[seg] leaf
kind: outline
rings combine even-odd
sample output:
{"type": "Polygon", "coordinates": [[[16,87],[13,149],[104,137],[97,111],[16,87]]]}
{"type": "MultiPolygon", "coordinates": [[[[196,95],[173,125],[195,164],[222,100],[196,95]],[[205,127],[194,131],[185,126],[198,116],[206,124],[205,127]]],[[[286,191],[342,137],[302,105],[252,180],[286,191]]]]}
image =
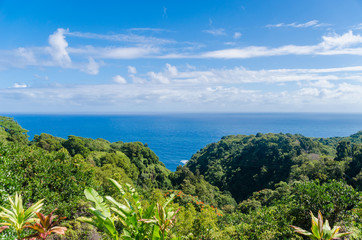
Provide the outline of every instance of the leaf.
{"type": "Polygon", "coordinates": [[[154,211],[155,209],[156,203],[152,203],[146,210],[143,216],[145,218],[152,218],[150,217],[154,215],[154,211]]]}
{"type": "Polygon", "coordinates": [[[111,217],[110,210],[106,203],[104,202],[102,197],[99,195],[97,191],[96,191],[92,188],[88,188],[84,190],[84,193],[87,199],[95,203],[95,208],[101,212],[106,218],[110,218],[111,217]]]}
{"type": "Polygon", "coordinates": [[[163,208],[166,208],[168,204],[174,200],[175,196],[175,194],[171,194],[170,196],[163,205],[163,208]]]}
{"type": "Polygon", "coordinates": [[[352,232],[347,232],[345,233],[341,233],[333,235],[333,238],[339,238],[352,234],[352,232]]]}
{"type": "Polygon", "coordinates": [[[4,226],[0,227],[0,233],[6,229],[10,227],[8,226],[4,226]]]}
{"type": "Polygon", "coordinates": [[[64,235],[67,228],[58,226],[61,220],[65,219],[65,217],[60,218],[56,215],[52,214],[58,209],[54,209],[51,213],[45,216],[42,214],[38,212],[36,213],[38,217],[37,221],[34,224],[25,226],[25,228],[29,228],[34,230],[38,232],[36,233],[28,236],[25,238],[30,238],[34,237],[44,239],[53,233],[61,235],[64,235]],[[59,218],[55,221],[52,221],[56,218],[59,218]]]}
{"type": "Polygon", "coordinates": [[[318,225],[319,229],[317,230],[319,230],[319,234],[322,235],[324,234],[322,234],[323,232],[323,224],[324,226],[323,221],[323,217],[320,211],[318,213],[318,225]]]}
{"type": "Polygon", "coordinates": [[[291,227],[295,229],[295,233],[296,232],[303,235],[308,236],[314,235],[313,234],[299,227],[297,227],[292,225],[289,227],[291,227]]]}
{"type": "Polygon", "coordinates": [[[116,206],[117,209],[121,211],[127,216],[129,216],[132,211],[130,208],[122,204],[121,204],[115,200],[113,200],[115,199],[109,196],[106,196],[106,199],[112,203],[112,204],[116,206]]]}
{"type": "Polygon", "coordinates": [[[141,220],[137,220],[145,223],[157,223],[158,221],[154,219],[139,219],[141,220]]]}
{"type": "Polygon", "coordinates": [[[134,240],[134,238],[132,238],[129,232],[125,229],[124,228],[121,238],[125,240],[134,240]]]}
{"type": "Polygon", "coordinates": [[[68,229],[65,227],[53,227],[51,231],[49,232],[59,234],[61,235],[64,235],[66,230],[68,229]]]}
{"type": "Polygon", "coordinates": [[[151,239],[160,239],[161,235],[160,237],[160,230],[159,226],[155,225],[154,225],[153,229],[153,233],[152,237],[154,237],[151,239]]]}
{"type": "Polygon", "coordinates": [[[109,178],[109,180],[112,184],[113,185],[114,185],[121,194],[121,196],[125,195],[125,190],[124,192],[123,188],[116,180],[109,178]]]}
{"type": "Polygon", "coordinates": [[[25,211],[24,216],[24,220],[27,221],[26,219],[33,218],[31,217],[35,216],[35,212],[39,212],[41,209],[42,208],[44,199],[41,199],[41,200],[34,204],[29,208],[25,211]]]}
{"type": "Polygon", "coordinates": [[[81,222],[87,223],[92,225],[98,227],[97,221],[96,223],[92,218],[84,217],[78,217],[77,220],[81,222]]]}
{"type": "Polygon", "coordinates": [[[118,240],[118,231],[117,231],[113,222],[111,219],[107,218],[104,222],[104,225],[105,227],[108,231],[114,240],[118,240]]]}

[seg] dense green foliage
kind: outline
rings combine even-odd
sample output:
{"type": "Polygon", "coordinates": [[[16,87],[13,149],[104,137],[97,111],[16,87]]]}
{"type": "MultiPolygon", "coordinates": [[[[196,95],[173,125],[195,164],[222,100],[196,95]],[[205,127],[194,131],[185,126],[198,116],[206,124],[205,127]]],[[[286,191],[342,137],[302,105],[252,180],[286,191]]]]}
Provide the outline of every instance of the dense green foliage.
{"type": "Polygon", "coordinates": [[[210,144],[195,154],[187,164],[187,167],[194,173],[198,172],[205,177],[207,181],[223,190],[230,191],[233,197],[238,201],[243,200],[251,196],[253,192],[266,188],[272,188],[281,181],[302,180],[317,179],[324,181],[331,179],[345,179],[354,183],[356,187],[360,187],[358,174],[360,174],[362,131],[349,137],[354,141],[345,138],[337,145],[336,150],[331,146],[322,144],[323,141],[313,138],[308,138],[300,135],[282,134],[260,134],[247,136],[242,135],[223,137],[219,142],[210,144]],[[350,171],[345,171],[347,167],[350,171]],[[349,173],[348,177],[344,175],[349,173]]]}
{"type": "MultiPolygon", "coordinates": [[[[161,207],[173,193],[176,198],[169,204],[170,209],[180,209],[166,237],[166,232],[159,233],[169,239],[302,239],[289,225],[293,225],[310,230],[310,210],[314,213],[321,211],[324,217],[333,225],[341,226],[343,232],[352,231],[349,239],[362,239],[362,218],[361,199],[362,181],[362,131],[348,137],[322,138],[309,138],[301,135],[281,134],[272,134],[240,135],[223,137],[219,142],[210,144],[196,153],[185,166],[179,166],[174,173],[169,171],[148,146],[139,142],[125,143],[120,141],[112,143],[103,139],[94,139],[72,136],[65,139],[43,133],[34,137],[32,141],[28,141],[27,131],[21,128],[12,118],[0,117],[0,206],[9,207],[8,197],[20,191],[25,202],[31,205],[44,198],[43,212],[48,213],[57,207],[59,215],[67,217],[63,224],[68,229],[64,237],[59,236],[52,239],[96,239],[107,238],[107,231],[101,227],[97,228],[75,220],[80,217],[91,217],[90,204],[84,195],[84,189],[93,189],[100,196],[110,196],[118,203],[126,204],[125,198],[132,207],[138,201],[138,205],[129,216],[143,221],[132,223],[133,228],[126,232],[145,240],[144,235],[137,235],[142,228],[148,233],[158,224],[159,230],[163,228],[161,222],[171,218],[157,219],[162,211],[161,207]],[[119,182],[123,188],[131,191],[122,195],[109,180],[109,177],[119,182]],[[149,215],[138,215],[146,212],[152,206],[156,220],[149,215]],[[132,197],[131,188],[140,195],[132,197]]],[[[15,232],[3,228],[0,239],[14,239],[15,232]]],[[[119,233],[124,233],[127,226],[117,220],[114,221],[114,229],[119,233]]]]}

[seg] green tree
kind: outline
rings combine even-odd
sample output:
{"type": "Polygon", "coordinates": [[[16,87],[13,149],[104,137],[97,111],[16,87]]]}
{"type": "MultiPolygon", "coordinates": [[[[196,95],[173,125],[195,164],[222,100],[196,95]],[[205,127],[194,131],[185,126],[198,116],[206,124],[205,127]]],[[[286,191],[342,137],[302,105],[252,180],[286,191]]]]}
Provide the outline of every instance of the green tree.
{"type": "MultiPolygon", "coordinates": [[[[24,144],[28,142],[28,138],[29,136],[27,134],[28,130],[23,129],[13,118],[2,116],[0,116],[0,129],[4,129],[7,134],[6,139],[7,140],[13,142],[18,142],[22,144],[24,144]]],[[[3,132],[1,135],[5,135],[3,132]]]]}
{"type": "Polygon", "coordinates": [[[90,150],[89,149],[85,147],[85,143],[84,142],[81,138],[74,136],[69,136],[67,140],[62,143],[63,145],[68,151],[71,155],[71,156],[75,156],[76,154],[80,154],[84,157],[86,158],[90,152],[90,150]]]}
{"type": "Polygon", "coordinates": [[[337,155],[336,160],[339,161],[340,161],[349,157],[351,157],[351,152],[352,154],[351,147],[351,142],[348,140],[344,140],[340,142],[339,142],[336,149],[337,151],[337,155]]]}

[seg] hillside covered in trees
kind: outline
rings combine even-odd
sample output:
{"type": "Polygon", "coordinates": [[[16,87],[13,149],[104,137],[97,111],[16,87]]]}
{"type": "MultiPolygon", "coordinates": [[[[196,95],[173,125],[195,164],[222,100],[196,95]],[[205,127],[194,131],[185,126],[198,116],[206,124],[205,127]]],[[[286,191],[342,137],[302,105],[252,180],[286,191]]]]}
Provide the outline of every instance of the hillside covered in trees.
{"type": "MultiPolygon", "coordinates": [[[[51,239],[108,239],[107,231],[77,220],[81,217],[93,217],[88,209],[91,205],[84,194],[84,190],[91,188],[95,190],[102,196],[112,196],[118,201],[123,201],[113,183],[107,179],[112,178],[123,186],[129,186],[138,194],[133,201],[140,202],[139,208],[132,210],[138,212],[145,212],[155,202],[165,203],[169,196],[174,194],[174,200],[167,205],[179,210],[175,216],[173,227],[168,230],[167,239],[304,239],[295,233],[290,224],[310,230],[310,211],[317,215],[319,209],[331,225],[341,226],[343,232],[352,231],[348,239],[362,239],[361,205],[362,175],[362,131],[348,137],[332,138],[311,138],[300,135],[278,134],[235,135],[223,137],[219,142],[210,144],[193,155],[185,166],[179,166],[174,173],[168,170],[149,147],[140,142],[125,143],[121,141],[111,143],[103,139],[92,139],[74,136],[64,139],[44,133],[35,136],[32,140],[28,139],[27,131],[17,124],[12,118],[0,117],[0,206],[9,207],[8,197],[20,192],[25,203],[32,204],[44,198],[43,212],[47,214],[57,207],[58,215],[68,217],[63,223],[67,230],[64,236],[56,236],[51,239]]],[[[9,228],[0,233],[0,239],[15,239],[14,234],[9,228]]],[[[124,234],[128,228],[120,221],[115,226],[118,232],[124,234]]],[[[145,220],[139,219],[136,225],[145,220]]],[[[157,239],[144,237],[139,239],[157,239]]]]}

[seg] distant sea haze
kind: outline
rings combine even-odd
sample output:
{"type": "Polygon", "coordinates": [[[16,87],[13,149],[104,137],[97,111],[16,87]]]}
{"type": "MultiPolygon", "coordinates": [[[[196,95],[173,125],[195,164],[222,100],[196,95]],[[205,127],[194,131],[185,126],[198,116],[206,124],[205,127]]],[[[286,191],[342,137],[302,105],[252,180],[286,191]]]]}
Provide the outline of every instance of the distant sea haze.
{"type": "Polygon", "coordinates": [[[14,118],[21,126],[29,131],[30,139],[42,133],[47,133],[59,137],[66,138],[70,135],[92,138],[102,138],[112,142],[118,141],[129,142],[139,141],[147,144],[154,151],[170,170],[175,170],[177,166],[181,165],[191,158],[193,154],[208,144],[220,140],[222,136],[240,134],[247,135],[259,133],[282,133],[301,134],[308,137],[323,137],[348,136],[362,130],[362,114],[328,114],[264,113],[246,114],[172,114],[138,115],[107,115],[103,116],[97,115],[25,115],[5,114],[14,118]]]}

